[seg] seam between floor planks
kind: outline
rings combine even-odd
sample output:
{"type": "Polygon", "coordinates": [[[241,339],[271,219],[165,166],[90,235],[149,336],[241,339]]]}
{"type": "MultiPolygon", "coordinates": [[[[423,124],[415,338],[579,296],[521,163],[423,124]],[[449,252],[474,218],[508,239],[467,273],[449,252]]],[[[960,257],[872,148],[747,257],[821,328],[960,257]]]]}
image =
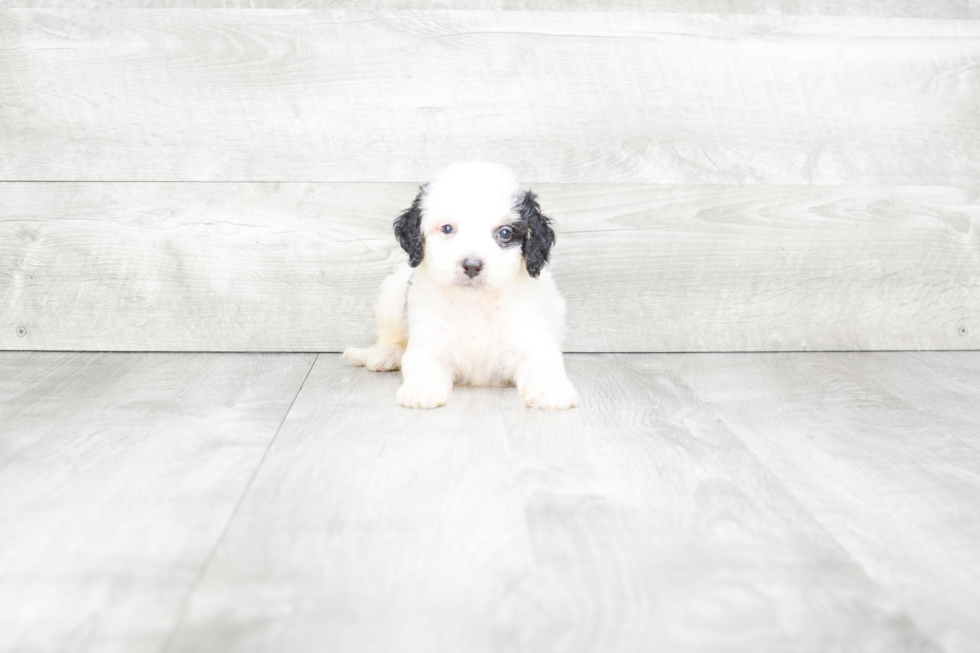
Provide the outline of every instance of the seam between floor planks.
{"type": "Polygon", "coordinates": [[[0,475],[3,513],[20,526],[14,531],[0,530],[0,567],[6,576],[0,586],[0,602],[8,605],[0,619],[0,649],[14,642],[32,650],[65,650],[104,646],[107,642],[133,650],[154,651],[173,624],[176,609],[221,527],[221,516],[230,509],[282,420],[314,356],[299,355],[61,354],[1,354],[0,395],[0,456],[17,458],[0,475]],[[45,624],[32,636],[28,620],[46,616],[59,624],[45,624]]]}
{"type": "Polygon", "coordinates": [[[182,623],[188,606],[213,561],[215,555],[226,536],[255,479],[280,433],[291,411],[320,355],[316,354],[305,376],[263,454],[244,487],[219,536],[214,542],[205,560],[201,566],[191,586],[186,593],[179,607],[173,627],[167,635],[159,649],[160,653],[167,653],[171,646],[174,638],[182,623]]]}

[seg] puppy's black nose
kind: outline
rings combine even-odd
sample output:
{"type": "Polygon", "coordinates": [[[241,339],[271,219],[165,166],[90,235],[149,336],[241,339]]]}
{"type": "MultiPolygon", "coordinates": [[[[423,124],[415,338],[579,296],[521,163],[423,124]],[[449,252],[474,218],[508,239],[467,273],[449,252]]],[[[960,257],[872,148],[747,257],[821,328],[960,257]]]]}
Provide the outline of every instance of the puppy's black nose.
{"type": "Polygon", "coordinates": [[[468,277],[472,278],[478,275],[482,269],[482,261],[478,259],[468,258],[463,260],[462,265],[465,273],[468,277]]]}

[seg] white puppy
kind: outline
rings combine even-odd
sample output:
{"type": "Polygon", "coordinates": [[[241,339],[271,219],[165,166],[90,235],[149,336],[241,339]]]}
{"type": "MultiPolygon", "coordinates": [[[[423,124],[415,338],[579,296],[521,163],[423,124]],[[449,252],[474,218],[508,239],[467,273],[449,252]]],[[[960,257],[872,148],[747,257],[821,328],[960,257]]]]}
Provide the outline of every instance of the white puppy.
{"type": "Polygon", "coordinates": [[[372,349],[346,349],[345,357],[374,371],[402,370],[403,382],[395,398],[400,406],[429,409],[446,404],[454,383],[487,386],[516,384],[527,406],[548,409],[566,409],[577,405],[579,397],[566,375],[560,347],[565,306],[548,271],[543,269],[556,238],[547,217],[542,214],[534,193],[521,190],[513,173],[503,166],[481,163],[457,163],[423,186],[412,204],[394,223],[396,236],[409,257],[409,262],[384,281],[375,313],[379,341],[372,349]]]}

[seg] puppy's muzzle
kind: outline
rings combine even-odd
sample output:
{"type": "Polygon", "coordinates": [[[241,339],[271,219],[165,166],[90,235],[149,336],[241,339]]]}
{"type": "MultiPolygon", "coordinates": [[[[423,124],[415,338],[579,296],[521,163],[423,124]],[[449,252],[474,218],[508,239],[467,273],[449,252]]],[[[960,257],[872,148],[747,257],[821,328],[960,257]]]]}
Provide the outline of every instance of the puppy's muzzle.
{"type": "Polygon", "coordinates": [[[471,278],[472,278],[478,275],[482,269],[483,265],[482,260],[471,258],[467,258],[462,261],[462,266],[466,275],[471,278]]]}

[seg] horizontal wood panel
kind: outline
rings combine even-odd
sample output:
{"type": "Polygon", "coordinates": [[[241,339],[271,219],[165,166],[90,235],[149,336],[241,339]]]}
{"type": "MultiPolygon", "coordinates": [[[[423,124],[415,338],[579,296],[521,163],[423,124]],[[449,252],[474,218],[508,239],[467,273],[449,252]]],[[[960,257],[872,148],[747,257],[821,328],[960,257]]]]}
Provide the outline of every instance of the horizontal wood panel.
{"type": "Polygon", "coordinates": [[[634,11],[733,14],[859,16],[953,18],[980,19],[980,6],[969,0],[946,0],[940,3],[929,0],[865,0],[855,3],[843,3],[839,0],[691,0],[0,0],[0,8],[131,8],[318,9],[366,8],[394,10],[500,10],[557,11],[634,11]]]}
{"type": "Polygon", "coordinates": [[[0,180],[209,180],[403,182],[425,179],[452,160],[478,157],[511,165],[538,182],[913,184],[980,184],[976,153],[980,148],[980,22],[959,20],[598,12],[302,10],[81,10],[5,9],[0,68],[0,180]]]}
{"type": "MultiPolygon", "coordinates": [[[[552,269],[569,306],[567,351],[701,351],[914,349],[971,349],[980,347],[980,199],[976,191],[947,187],[825,187],[594,185],[531,184],[560,228],[552,269]]],[[[391,234],[391,220],[415,197],[415,184],[200,183],[0,183],[0,260],[8,262],[0,272],[0,349],[121,350],[335,351],[372,341],[371,311],[381,279],[405,258],[391,234]]]]}

